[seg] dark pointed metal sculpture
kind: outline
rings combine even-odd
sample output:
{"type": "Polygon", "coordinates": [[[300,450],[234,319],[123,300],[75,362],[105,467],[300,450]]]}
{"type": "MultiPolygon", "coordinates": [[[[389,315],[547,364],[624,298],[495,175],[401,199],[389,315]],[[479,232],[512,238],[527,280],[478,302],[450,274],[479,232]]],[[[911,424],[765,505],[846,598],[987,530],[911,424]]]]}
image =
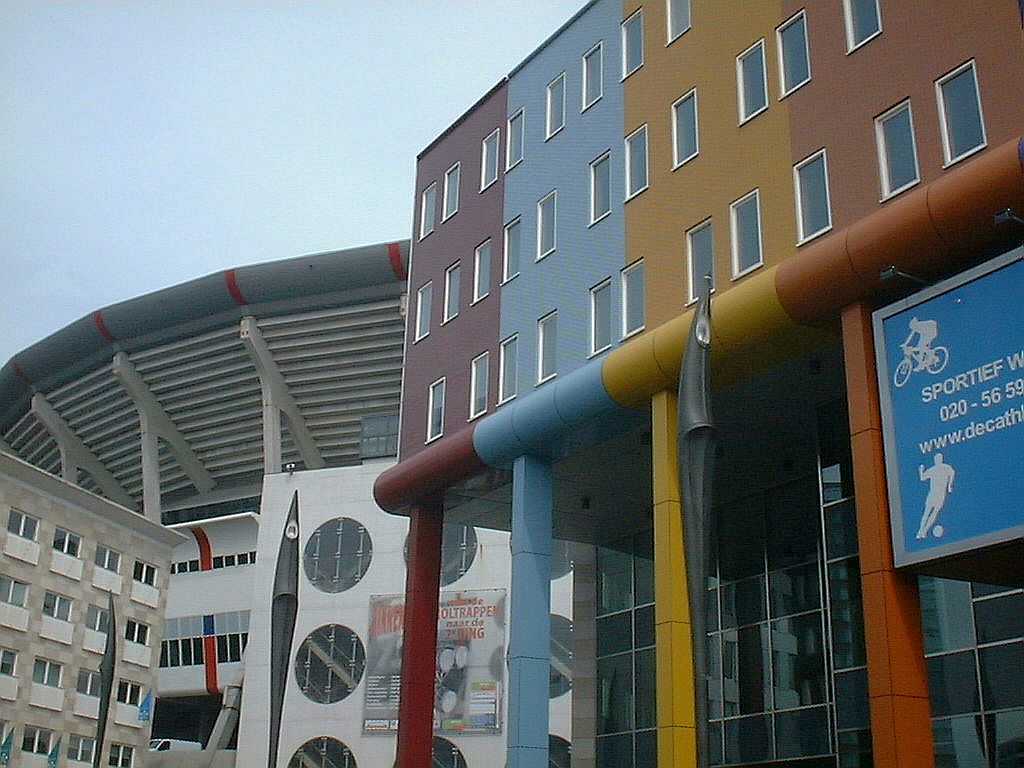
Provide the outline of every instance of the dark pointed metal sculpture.
{"type": "Polygon", "coordinates": [[[689,601],[695,688],[696,768],[706,768],[708,764],[708,667],[706,629],[706,594],[712,539],[712,530],[710,506],[716,434],[711,415],[710,368],[711,325],[710,300],[710,275],[706,279],[694,315],[680,371],[677,419],[678,461],[689,601]]]}
{"type": "Polygon", "coordinates": [[[292,641],[298,607],[299,554],[298,491],[293,496],[280,543],[273,585],[271,609],[270,656],[270,707],[268,768],[275,768],[277,761],[285,690],[289,672],[292,641]]]}
{"type": "Polygon", "coordinates": [[[92,764],[93,768],[101,768],[104,752],[104,740],[108,723],[111,696],[113,688],[117,651],[117,625],[113,597],[113,593],[108,593],[108,611],[109,615],[105,648],[99,668],[100,680],[99,703],[94,751],[92,764]]]}

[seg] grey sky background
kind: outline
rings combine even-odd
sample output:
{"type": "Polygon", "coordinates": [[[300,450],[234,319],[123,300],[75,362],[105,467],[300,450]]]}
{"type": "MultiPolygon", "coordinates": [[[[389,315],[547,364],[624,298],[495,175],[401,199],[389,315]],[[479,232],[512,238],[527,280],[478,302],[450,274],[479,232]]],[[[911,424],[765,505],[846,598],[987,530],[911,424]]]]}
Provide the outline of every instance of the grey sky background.
{"type": "Polygon", "coordinates": [[[304,0],[0,0],[0,362],[95,309],[225,268],[410,236],[416,154],[577,10],[585,0],[308,1],[304,0]]]}

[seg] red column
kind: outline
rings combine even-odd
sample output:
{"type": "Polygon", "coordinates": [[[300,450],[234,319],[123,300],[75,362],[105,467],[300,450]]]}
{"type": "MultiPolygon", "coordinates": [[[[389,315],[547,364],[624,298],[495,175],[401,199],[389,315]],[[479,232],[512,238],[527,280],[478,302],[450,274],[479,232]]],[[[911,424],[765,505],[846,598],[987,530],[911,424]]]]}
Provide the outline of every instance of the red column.
{"type": "Polygon", "coordinates": [[[443,514],[443,503],[439,498],[414,505],[411,509],[408,554],[401,675],[401,686],[396,763],[396,768],[422,768],[431,764],[437,633],[443,514]]]}

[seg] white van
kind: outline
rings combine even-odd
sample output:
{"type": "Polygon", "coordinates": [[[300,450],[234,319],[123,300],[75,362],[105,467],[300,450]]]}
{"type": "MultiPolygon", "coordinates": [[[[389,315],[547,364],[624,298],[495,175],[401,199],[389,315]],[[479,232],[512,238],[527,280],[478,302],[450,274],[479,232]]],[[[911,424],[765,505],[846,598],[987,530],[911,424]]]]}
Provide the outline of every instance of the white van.
{"type": "Polygon", "coordinates": [[[202,747],[200,743],[194,741],[177,739],[161,738],[151,739],[149,743],[149,751],[201,751],[202,747]]]}

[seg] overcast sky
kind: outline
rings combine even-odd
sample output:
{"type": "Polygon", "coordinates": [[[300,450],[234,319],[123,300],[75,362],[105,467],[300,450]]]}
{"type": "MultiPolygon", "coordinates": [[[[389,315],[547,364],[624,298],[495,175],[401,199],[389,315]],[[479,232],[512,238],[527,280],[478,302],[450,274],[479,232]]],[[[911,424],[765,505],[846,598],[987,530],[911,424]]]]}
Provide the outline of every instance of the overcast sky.
{"type": "Polygon", "coordinates": [[[578,9],[585,0],[419,0],[307,1],[295,0],[0,0],[0,362],[94,309],[219,270],[250,263],[410,237],[415,155],[578,9]]]}

